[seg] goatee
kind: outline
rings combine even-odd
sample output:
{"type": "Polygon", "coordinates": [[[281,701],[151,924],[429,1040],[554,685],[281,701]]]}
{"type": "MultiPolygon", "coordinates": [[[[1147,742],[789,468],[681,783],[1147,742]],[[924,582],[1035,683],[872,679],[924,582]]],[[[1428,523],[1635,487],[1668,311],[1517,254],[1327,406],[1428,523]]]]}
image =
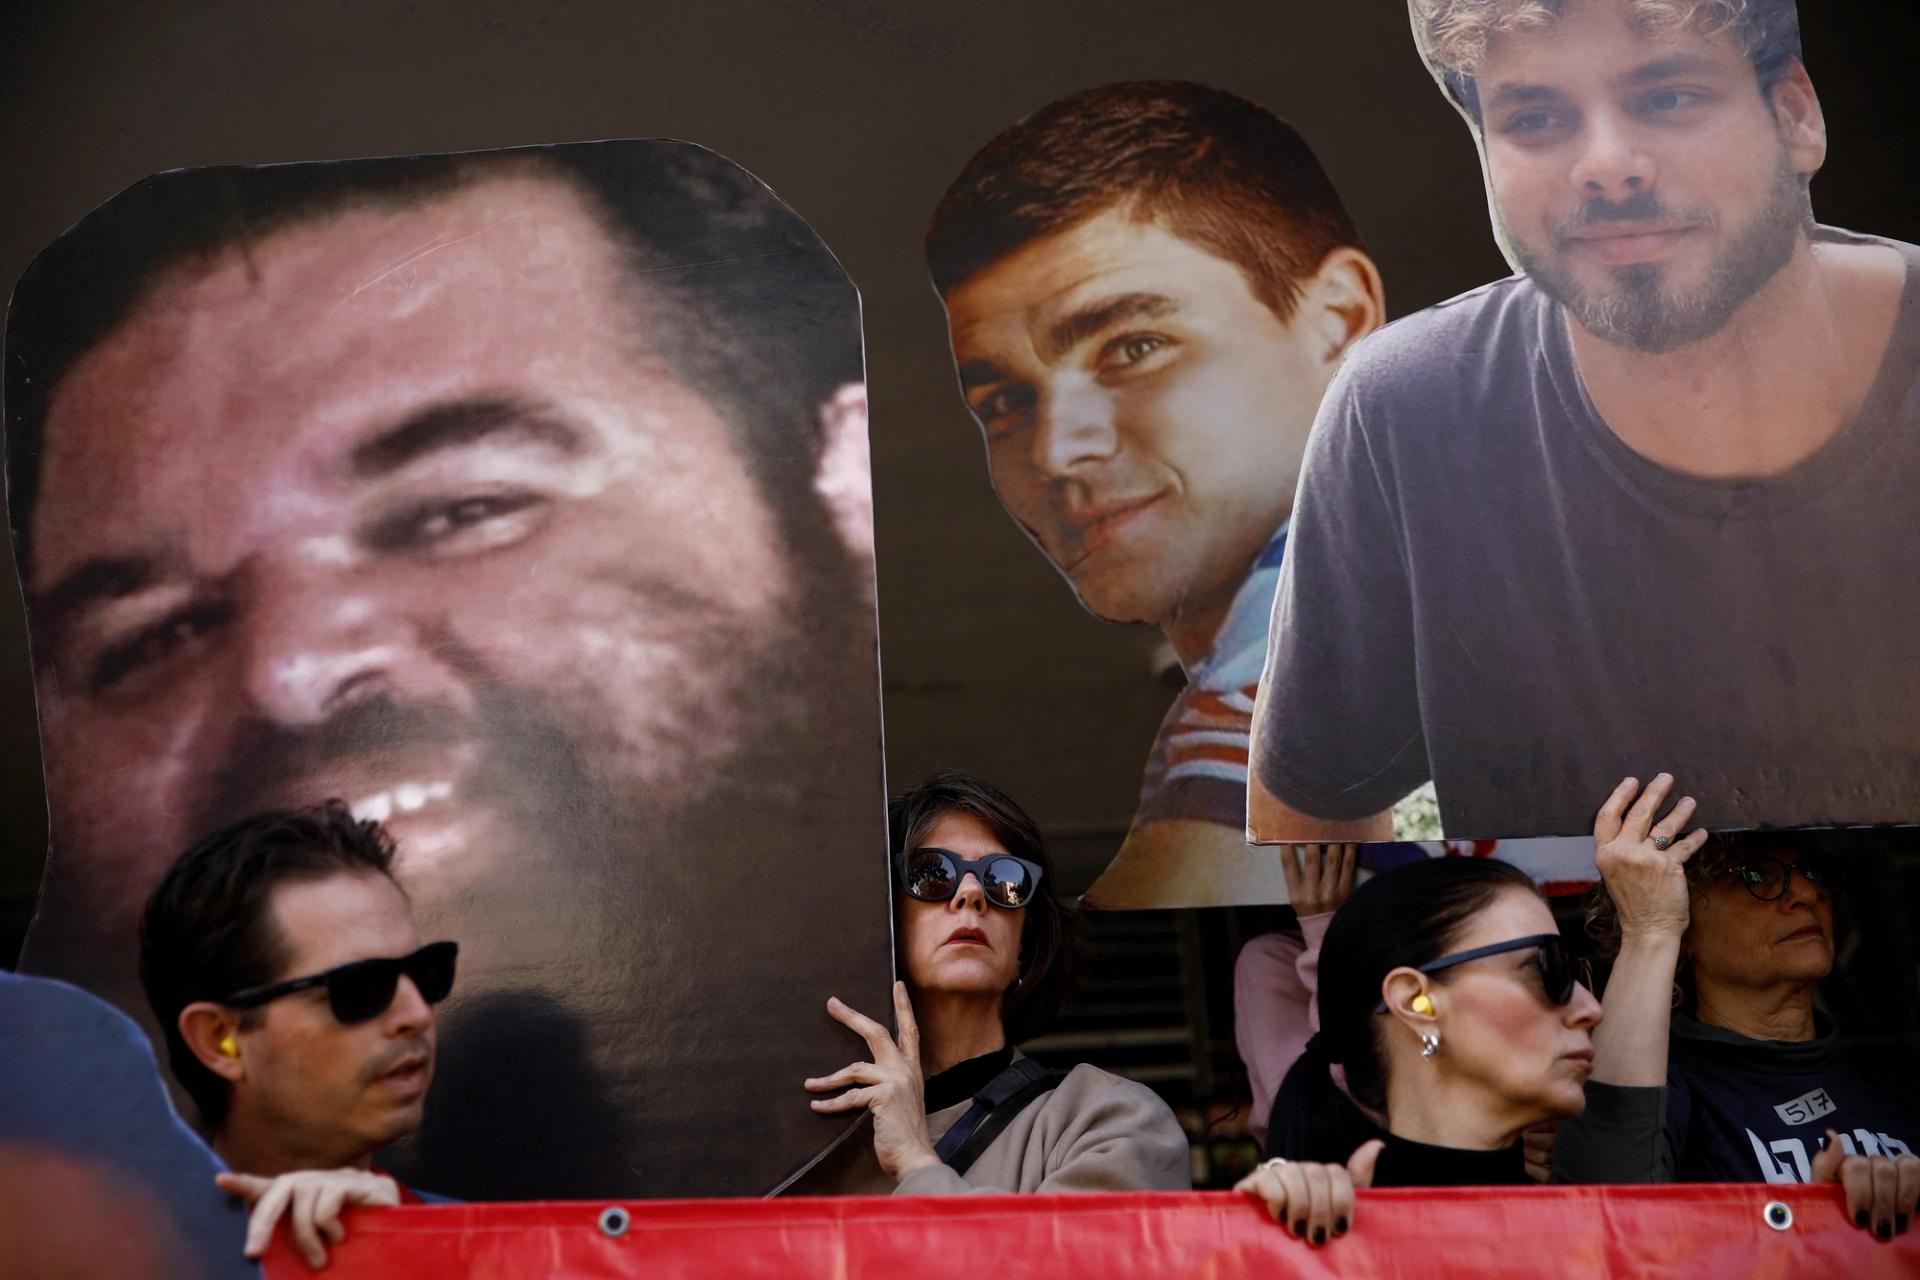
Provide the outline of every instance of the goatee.
{"type": "Polygon", "coordinates": [[[1642,192],[1618,202],[1595,198],[1552,230],[1553,253],[1535,254],[1510,235],[1508,239],[1525,273],[1544,293],[1567,309],[1593,336],[1646,354],[1666,354],[1717,334],[1788,264],[1812,220],[1805,180],[1792,167],[1783,148],[1767,203],[1750,224],[1738,230],[1708,267],[1698,286],[1683,292],[1670,289],[1666,264],[1636,263],[1611,269],[1612,290],[1586,290],[1563,265],[1575,231],[1612,222],[1653,222],[1716,231],[1719,219],[1709,210],[1677,210],[1663,204],[1653,192],[1642,192]]]}

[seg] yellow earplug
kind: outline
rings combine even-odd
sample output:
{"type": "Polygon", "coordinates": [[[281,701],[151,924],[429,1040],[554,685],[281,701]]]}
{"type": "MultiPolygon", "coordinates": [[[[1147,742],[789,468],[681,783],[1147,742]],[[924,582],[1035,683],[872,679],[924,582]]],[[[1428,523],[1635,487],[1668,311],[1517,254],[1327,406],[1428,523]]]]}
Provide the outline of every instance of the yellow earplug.
{"type": "Polygon", "coordinates": [[[238,1045],[233,1035],[230,1031],[222,1037],[217,1046],[219,1051],[224,1055],[230,1058],[238,1058],[238,1045]]]}
{"type": "Polygon", "coordinates": [[[1411,1002],[1410,1007],[1416,1014],[1429,1015],[1433,1013],[1433,1004],[1427,995],[1419,994],[1411,1002]]]}

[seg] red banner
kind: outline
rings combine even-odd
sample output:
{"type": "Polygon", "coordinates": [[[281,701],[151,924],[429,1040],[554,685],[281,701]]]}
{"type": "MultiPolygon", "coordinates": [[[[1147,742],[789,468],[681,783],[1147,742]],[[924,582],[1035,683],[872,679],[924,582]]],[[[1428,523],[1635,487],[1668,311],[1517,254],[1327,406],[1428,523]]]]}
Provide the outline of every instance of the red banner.
{"type": "MultiPolygon", "coordinates": [[[[404,1276],[412,1280],[645,1277],[649,1280],[793,1280],[797,1277],[1005,1280],[1025,1276],[1083,1276],[1114,1280],[1172,1277],[1481,1277],[1535,1280],[1540,1276],[1737,1277],[1747,1280],[1920,1276],[1920,1231],[1885,1244],[1846,1220],[1838,1186],[1723,1184],[1646,1187],[1553,1187],[1521,1190],[1401,1189],[1362,1192],[1353,1232],[1318,1249],[1292,1238],[1251,1202],[1232,1193],[941,1197],[481,1204],[355,1212],[326,1272],[330,1280],[404,1276]]],[[[303,1280],[311,1275],[280,1233],[266,1264],[266,1280],[303,1280]]]]}

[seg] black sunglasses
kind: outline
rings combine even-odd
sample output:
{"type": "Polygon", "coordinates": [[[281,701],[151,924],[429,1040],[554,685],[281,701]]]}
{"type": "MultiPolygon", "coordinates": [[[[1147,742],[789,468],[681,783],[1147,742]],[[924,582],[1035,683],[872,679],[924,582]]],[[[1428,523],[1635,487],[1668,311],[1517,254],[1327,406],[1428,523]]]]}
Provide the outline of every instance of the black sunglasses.
{"type": "Polygon", "coordinates": [[[1033,899],[1043,874],[1041,866],[1010,854],[1001,853],[971,860],[952,851],[935,847],[922,847],[909,852],[901,863],[901,885],[910,896],[925,902],[946,902],[957,893],[964,876],[970,872],[977,875],[987,901],[1004,909],[1021,909],[1033,899]]]}
{"type": "Polygon", "coordinates": [[[1764,856],[1727,868],[1727,872],[1755,899],[1763,901],[1776,901],[1788,891],[1793,873],[1798,872],[1822,899],[1830,898],[1843,887],[1843,871],[1836,863],[1823,860],[1808,859],[1798,864],[1788,863],[1764,856]]]}
{"type": "Polygon", "coordinates": [[[325,986],[334,1017],[344,1025],[363,1023],[381,1015],[391,1006],[401,975],[410,978],[426,1003],[437,1004],[448,996],[454,981],[458,944],[450,940],[427,944],[408,956],[353,961],[320,973],[241,990],[216,1001],[236,1008],[253,1008],[303,990],[325,986]]]}
{"type": "MultiPolygon", "coordinates": [[[[1418,967],[1419,972],[1431,974],[1472,960],[1529,948],[1539,948],[1533,962],[1539,970],[1545,995],[1551,1006],[1564,1006],[1570,1001],[1577,981],[1576,969],[1562,936],[1556,933],[1523,937],[1447,955],[1418,967]]],[[[1382,1014],[1388,1011],[1384,999],[1376,1005],[1375,1014],[1382,1014]]]]}

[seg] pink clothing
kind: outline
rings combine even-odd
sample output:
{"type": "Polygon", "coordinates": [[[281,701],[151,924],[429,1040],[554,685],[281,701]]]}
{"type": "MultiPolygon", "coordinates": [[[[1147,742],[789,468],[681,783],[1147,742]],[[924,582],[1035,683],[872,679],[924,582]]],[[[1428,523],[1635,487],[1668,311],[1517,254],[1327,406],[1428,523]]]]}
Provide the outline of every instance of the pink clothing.
{"type": "Polygon", "coordinates": [[[1283,933],[1262,934],[1247,941],[1236,961],[1234,978],[1235,1044],[1248,1071],[1252,1087],[1251,1132],[1264,1145],[1270,1110],[1281,1082],[1318,1027],[1316,996],[1319,947],[1333,915],[1332,911],[1300,918],[1301,937],[1283,933]]]}

